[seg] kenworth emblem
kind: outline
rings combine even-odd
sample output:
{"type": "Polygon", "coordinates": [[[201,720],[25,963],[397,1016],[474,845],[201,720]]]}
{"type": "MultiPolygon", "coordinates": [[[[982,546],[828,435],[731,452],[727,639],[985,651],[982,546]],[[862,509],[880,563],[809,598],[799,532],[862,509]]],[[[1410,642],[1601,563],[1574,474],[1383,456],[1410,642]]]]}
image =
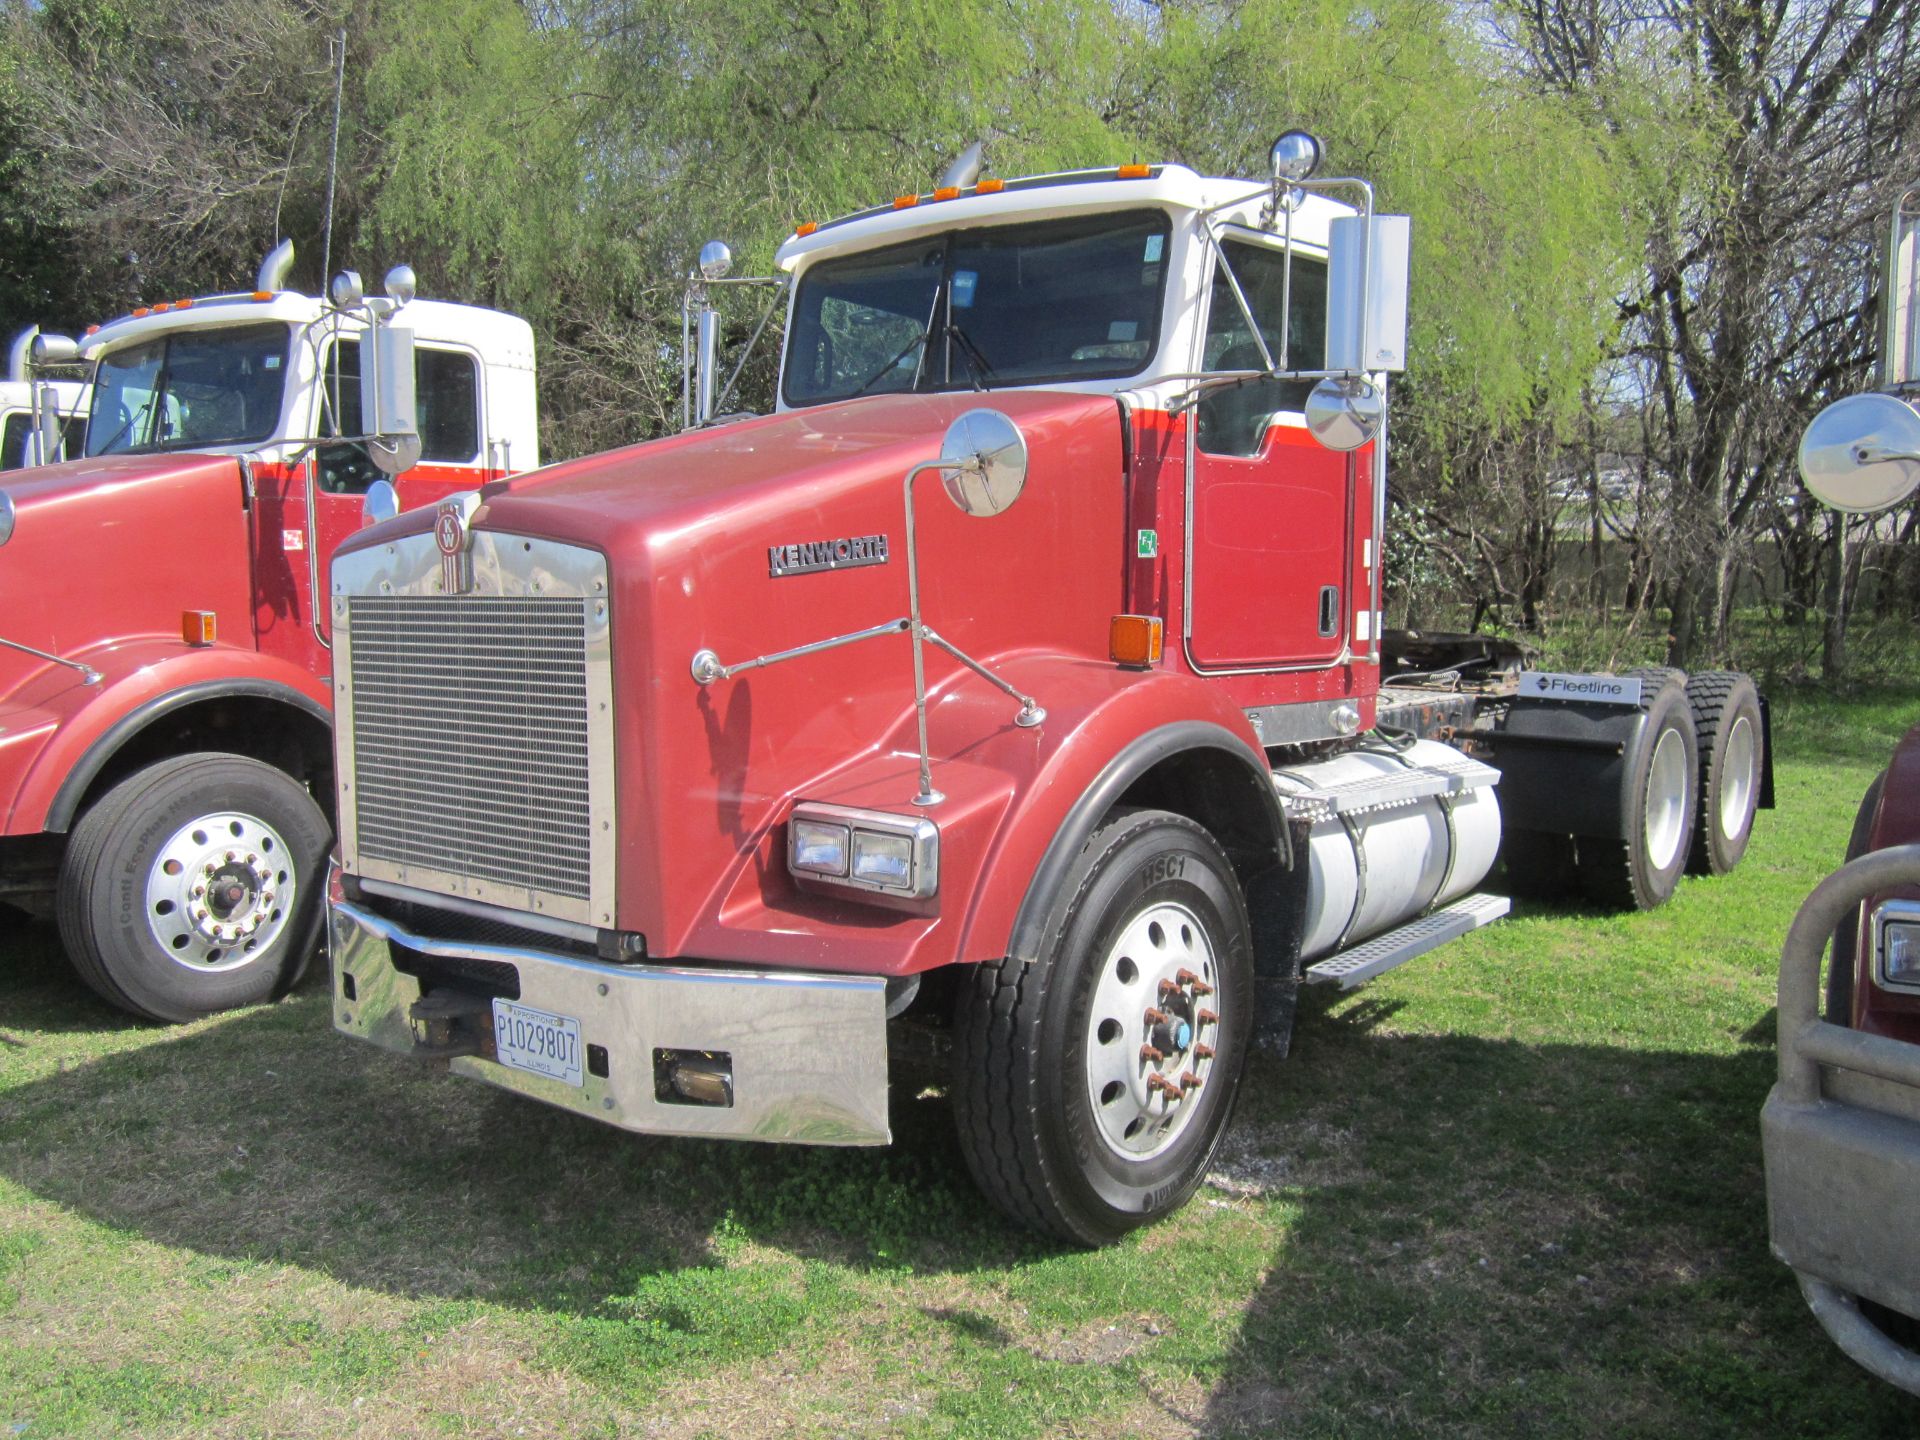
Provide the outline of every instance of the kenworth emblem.
{"type": "Polygon", "coordinates": [[[885,534],[869,535],[769,547],[769,574],[776,578],[785,576],[882,564],[888,561],[888,540],[885,534]]]}
{"type": "Polygon", "coordinates": [[[472,491],[444,498],[437,506],[434,533],[441,560],[441,590],[447,594],[465,594],[472,588],[470,519],[479,502],[479,496],[472,491]]]}

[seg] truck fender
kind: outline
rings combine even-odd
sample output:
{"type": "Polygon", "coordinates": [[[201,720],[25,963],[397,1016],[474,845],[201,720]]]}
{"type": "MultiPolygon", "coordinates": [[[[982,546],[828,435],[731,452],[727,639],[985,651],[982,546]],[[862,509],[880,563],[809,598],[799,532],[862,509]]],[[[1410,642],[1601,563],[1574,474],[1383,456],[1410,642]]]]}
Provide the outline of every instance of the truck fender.
{"type": "MultiPolygon", "coordinates": [[[[1257,877],[1285,871],[1291,862],[1291,842],[1265,758],[1244,715],[1201,682],[1166,674],[1117,691],[1080,723],[1080,737],[1089,743],[1062,745],[1037,781],[1025,787],[1017,809],[1004,824],[977,888],[978,900],[961,953],[1002,955],[1027,963],[1036,959],[1057,905],[1064,902],[1062,880],[1102,820],[1142,784],[1184,760],[1227,783],[1173,805],[1221,834],[1249,889],[1257,877]]],[[[1249,910],[1260,908],[1250,892],[1249,910]]]]}
{"type": "Polygon", "coordinates": [[[230,646],[184,649],[178,639],[122,643],[84,659],[102,673],[102,681],[81,691],[72,708],[60,707],[58,728],[23,775],[11,805],[7,833],[63,832],[71,827],[90,786],[123,748],[154,723],[186,707],[212,699],[231,697],[253,698],[286,705],[327,726],[331,725],[328,689],[304,669],[253,650],[230,646]]]}

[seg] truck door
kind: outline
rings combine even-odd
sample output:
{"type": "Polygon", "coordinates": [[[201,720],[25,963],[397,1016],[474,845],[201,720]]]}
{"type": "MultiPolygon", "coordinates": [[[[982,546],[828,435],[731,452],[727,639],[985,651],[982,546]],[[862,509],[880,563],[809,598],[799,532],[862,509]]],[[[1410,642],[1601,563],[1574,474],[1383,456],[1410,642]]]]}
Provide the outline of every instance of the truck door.
{"type": "MultiPolygon", "coordinates": [[[[1342,654],[1352,597],[1356,457],[1326,450],[1305,430],[1300,411],[1313,382],[1263,379],[1212,391],[1197,406],[1192,473],[1191,570],[1188,579],[1188,656],[1198,668],[1213,670],[1254,670],[1331,663],[1342,654]]],[[[1222,247],[1275,362],[1280,359],[1283,305],[1291,310],[1288,365],[1310,371],[1325,365],[1326,263],[1295,252],[1290,290],[1280,241],[1250,233],[1246,239],[1227,238],[1222,247]]],[[[1262,368],[1260,353],[1218,261],[1209,300],[1201,369],[1212,371],[1262,368]]]]}
{"type": "MultiPolygon", "coordinates": [[[[323,594],[334,549],[364,525],[364,493],[374,481],[386,478],[359,443],[343,443],[318,446],[304,462],[286,467],[260,467],[258,474],[256,633],[262,648],[309,666],[319,662],[319,645],[312,634],[309,590],[316,570],[323,594]],[[318,534],[307,534],[306,485],[315,482],[314,508],[318,534]]],[[[394,481],[403,510],[432,504],[449,494],[478,487],[485,480],[483,368],[474,352],[454,345],[416,346],[416,418],[422,442],[421,462],[394,481]]],[[[312,433],[354,435],[362,433],[358,339],[329,338],[321,356],[325,400],[312,433]]]]}

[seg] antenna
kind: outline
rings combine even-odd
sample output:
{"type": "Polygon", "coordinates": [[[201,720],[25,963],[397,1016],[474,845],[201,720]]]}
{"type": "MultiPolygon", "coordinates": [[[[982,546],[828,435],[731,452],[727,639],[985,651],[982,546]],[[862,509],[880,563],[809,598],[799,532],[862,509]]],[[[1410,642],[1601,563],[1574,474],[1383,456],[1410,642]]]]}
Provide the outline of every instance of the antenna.
{"type": "Polygon", "coordinates": [[[346,29],[342,27],[335,38],[329,40],[329,50],[337,49],[335,56],[336,79],[330,148],[323,240],[323,263],[321,269],[321,284],[323,288],[328,284],[331,274],[331,244],[334,216],[337,179],[337,164],[346,50],[346,29]]]}

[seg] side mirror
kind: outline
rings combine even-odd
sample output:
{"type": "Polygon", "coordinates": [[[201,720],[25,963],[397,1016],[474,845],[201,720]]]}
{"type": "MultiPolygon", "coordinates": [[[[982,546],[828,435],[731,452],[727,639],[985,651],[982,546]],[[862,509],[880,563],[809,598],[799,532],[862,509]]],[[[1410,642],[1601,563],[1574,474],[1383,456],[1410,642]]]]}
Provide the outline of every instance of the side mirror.
{"type": "Polygon", "coordinates": [[[1016,423],[1002,412],[984,408],[965,412],[952,423],[945,435],[941,452],[942,476],[947,496],[959,510],[970,516],[987,517],[1004,513],[1019,497],[1024,489],[1029,459],[1025,438],[1016,423]]]}
{"type": "Polygon", "coordinates": [[[1402,215],[1338,216],[1330,222],[1325,369],[1358,373],[1405,370],[1410,247],[1410,217],[1402,215]]]}
{"type": "Polygon", "coordinates": [[[1798,450],[1798,465],[1806,488],[1825,504],[1847,513],[1867,513],[1899,504],[1920,488],[1920,416],[1906,403],[1890,395],[1872,393],[1846,397],[1824,408],[1808,427],[1798,450]]]}
{"type": "Polygon", "coordinates": [[[1883,278],[1884,305],[1880,386],[1886,390],[1920,380],[1920,209],[1909,208],[1919,198],[1910,190],[1895,203],[1883,278]]]}
{"type": "Polygon", "coordinates": [[[398,515],[400,507],[396,489],[390,481],[383,479],[372,482],[365,493],[363,507],[363,526],[368,526],[386,521],[398,515]]]}
{"type": "Polygon", "coordinates": [[[402,474],[420,460],[421,441],[417,431],[415,355],[413,330],[376,322],[364,332],[361,382],[363,419],[369,438],[368,451],[376,466],[389,476],[402,474]]]}
{"type": "Polygon", "coordinates": [[[1348,452],[1364,446],[1379,434],[1385,417],[1385,400],[1380,390],[1361,376],[1324,378],[1317,383],[1307,398],[1304,409],[1307,426],[1318,442],[1330,450],[1348,452]]]}

